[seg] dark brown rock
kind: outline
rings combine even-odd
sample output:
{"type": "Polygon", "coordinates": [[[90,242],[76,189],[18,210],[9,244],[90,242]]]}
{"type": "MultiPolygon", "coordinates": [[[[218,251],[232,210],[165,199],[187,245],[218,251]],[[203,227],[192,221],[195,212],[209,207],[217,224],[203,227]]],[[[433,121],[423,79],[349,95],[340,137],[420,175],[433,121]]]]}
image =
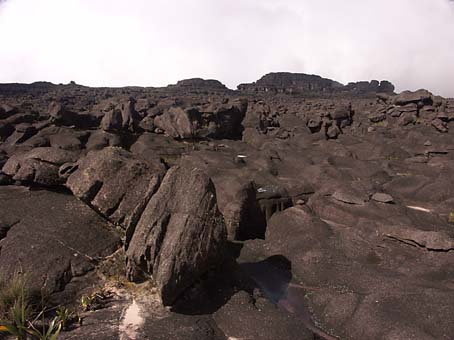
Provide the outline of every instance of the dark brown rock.
{"type": "Polygon", "coordinates": [[[329,139],[336,139],[341,133],[341,131],[337,125],[332,125],[328,127],[326,131],[326,137],[329,139]]]}
{"type": "Polygon", "coordinates": [[[121,103],[117,105],[110,103],[107,108],[107,111],[101,121],[100,128],[106,132],[125,131],[133,132],[136,130],[139,123],[140,115],[135,109],[135,98],[130,98],[130,99],[121,103]]]}
{"type": "Polygon", "coordinates": [[[310,204],[312,209],[292,208],[275,215],[268,225],[265,250],[272,254],[282,254],[291,261],[293,275],[303,278],[303,286],[312,288],[307,301],[318,319],[320,327],[331,330],[337,337],[354,339],[367,338],[375,339],[406,338],[413,333],[417,339],[437,339],[453,332],[452,325],[444,320],[443,315],[452,308],[450,294],[442,288],[450,279],[439,277],[439,286],[427,296],[420,284],[434,277],[423,273],[440,273],[452,256],[415,247],[409,244],[419,243],[424,247],[438,249],[450,249],[453,237],[439,232],[420,230],[428,223],[423,212],[402,218],[400,206],[375,203],[373,206],[343,205],[335,209],[326,209],[327,201],[323,200],[319,205],[310,204]],[[428,311],[441,321],[436,325],[426,321],[428,311]],[[402,223],[410,223],[411,227],[393,226],[392,221],[397,219],[402,223]],[[387,220],[379,222],[373,216],[380,216],[387,220]],[[419,297],[417,302],[410,297],[415,295],[419,297]],[[405,261],[395,261],[396,256],[405,261]],[[397,307],[399,316],[393,314],[397,307]],[[367,322],[367,330],[362,326],[367,322]],[[386,250],[380,247],[386,245],[386,250]]]}
{"type": "Polygon", "coordinates": [[[443,133],[447,133],[448,131],[448,127],[446,122],[442,121],[442,120],[437,118],[437,119],[432,120],[431,125],[438,131],[443,133]]]}
{"type": "Polygon", "coordinates": [[[177,108],[171,108],[162,115],[155,118],[154,121],[155,126],[163,130],[168,135],[174,138],[187,139],[195,137],[195,127],[197,124],[197,122],[200,118],[200,114],[197,110],[193,109],[189,109],[185,110],[179,107],[177,108]]]}
{"type": "Polygon", "coordinates": [[[372,195],[371,199],[378,202],[385,203],[394,203],[394,200],[392,196],[388,194],[382,193],[376,193],[372,195]]]}
{"type": "Polygon", "coordinates": [[[12,147],[17,146],[24,143],[37,133],[37,131],[36,127],[29,123],[20,123],[15,125],[14,130],[15,130],[5,141],[5,145],[11,146],[12,147]]]}
{"type": "Polygon", "coordinates": [[[161,115],[155,117],[153,123],[157,128],[161,129],[168,135],[177,139],[206,138],[208,137],[218,139],[224,138],[229,139],[240,139],[243,130],[242,121],[245,115],[247,108],[247,102],[240,100],[225,104],[219,103],[210,105],[206,107],[190,107],[186,108],[180,107],[171,107],[161,115]]]}
{"type": "Polygon", "coordinates": [[[0,121],[0,141],[2,142],[8,138],[15,130],[13,125],[8,122],[4,121],[0,121]]]}
{"type": "Polygon", "coordinates": [[[78,154],[73,152],[63,150],[55,148],[44,147],[34,149],[21,155],[15,155],[8,159],[8,160],[3,167],[2,171],[13,178],[14,180],[48,186],[63,185],[65,180],[59,176],[59,167],[63,164],[69,162],[75,162],[78,158],[78,154]]]}
{"type": "Polygon", "coordinates": [[[308,127],[312,133],[316,133],[319,132],[322,126],[322,120],[318,117],[314,117],[310,119],[308,119],[307,124],[308,127]]]}
{"type": "Polygon", "coordinates": [[[127,250],[127,268],[128,278],[133,281],[142,280],[151,274],[155,281],[164,305],[171,305],[178,296],[214,264],[218,261],[222,253],[227,234],[223,219],[217,207],[214,185],[208,177],[200,170],[190,167],[174,167],[168,171],[157,193],[151,198],[140,219],[127,250]]]}
{"type": "Polygon", "coordinates": [[[87,206],[70,195],[62,194],[46,191],[30,191],[25,188],[9,186],[0,187],[0,227],[3,238],[0,234],[0,268],[3,278],[12,277],[16,272],[26,273],[33,288],[38,290],[43,289],[50,293],[55,293],[63,290],[67,284],[75,278],[83,276],[94,270],[99,260],[113,253],[120,245],[120,238],[103,219],[87,206]]]}
{"type": "Polygon", "coordinates": [[[114,108],[105,114],[106,115],[102,118],[100,128],[105,131],[107,132],[116,131],[120,130],[122,126],[122,116],[121,111],[115,108],[114,108]]]}
{"type": "Polygon", "coordinates": [[[215,313],[215,320],[218,326],[229,339],[254,339],[273,340],[277,339],[284,340],[292,340],[296,339],[307,340],[313,339],[314,335],[296,317],[283,312],[263,297],[255,299],[245,292],[241,291],[233,296],[220,310],[215,313]]]}
{"type": "Polygon", "coordinates": [[[432,104],[433,100],[432,99],[432,94],[428,91],[423,89],[413,92],[409,91],[405,91],[396,96],[392,99],[395,104],[404,106],[408,104],[413,103],[417,104],[421,102],[425,104],[432,104]]]}
{"type": "Polygon", "coordinates": [[[410,112],[405,112],[400,116],[398,124],[401,126],[406,126],[410,124],[414,124],[416,122],[416,118],[414,114],[410,112]]]}
{"type": "Polygon", "coordinates": [[[92,150],[99,150],[109,146],[113,147],[117,146],[117,147],[121,146],[121,139],[118,135],[100,130],[98,130],[91,133],[87,141],[85,146],[87,150],[91,151],[92,150]]]}
{"type": "Polygon", "coordinates": [[[4,119],[19,112],[19,110],[17,107],[6,104],[1,104],[0,109],[0,119],[4,119]]]}
{"type": "Polygon", "coordinates": [[[152,116],[147,116],[140,122],[139,126],[144,130],[150,132],[154,132],[156,127],[155,126],[154,121],[154,117],[152,116]]]}
{"type": "Polygon", "coordinates": [[[76,168],[69,177],[66,184],[76,197],[87,203],[112,222],[121,226],[127,230],[127,242],[148,201],[158,188],[161,174],[157,173],[144,162],[138,159],[129,152],[117,147],[107,147],[101,150],[89,152],[86,157],[78,161],[76,168]]]}
{"type": "Polygon", "coordinates": [[[385,120],[386,118],[386,114],[381,112],[375,112],[375,113],[368,115],[368,119],[373,123],[378,123],[385,120]]]}

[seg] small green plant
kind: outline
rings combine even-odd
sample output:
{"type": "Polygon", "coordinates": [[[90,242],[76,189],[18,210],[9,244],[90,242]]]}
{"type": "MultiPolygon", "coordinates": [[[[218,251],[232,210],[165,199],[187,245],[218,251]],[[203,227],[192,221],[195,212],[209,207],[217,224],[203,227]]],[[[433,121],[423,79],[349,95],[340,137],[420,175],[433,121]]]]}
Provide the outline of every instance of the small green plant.
{"type": "Polygon", "coordinates": [[[27,288],[27,280],[25,276],[20,274],[15,274],[11,280],[0,280],[0,332],[8,333],[20,340],[26,339],[27,333],[27,321],[32,312],[29,301],[29,292],[27,288]]]}
{"type": "Polygon", "coordinates": [[[387,126],[387,123],[384,121],[381,121],[373,123],[374,126],[385,127],[387,126]]]}
{"type": "Polygon", "coordinates": [[[454,212],[450,212],[448,219],[448,222],[454,224],[454,212]]]}
{"type": "Polygon", "coordinates": [[[109,290],[100,289],[88,295],[84,295],[81,297],[80,304],[82,311],[93,311],[98,310],[104,308],[104,307],[106,303],[112,296],[112,292],[108,291],[109,290]]]}
{"type": "Polygon", "coordinates": [[[392,161],[400,160],[399,159],[399,157],[394,155],[389,155],[388,157],[387,155],[387,160],[392,161]]]}
{"type": "Polygon", "coordinates": [[[28,297],[28,291],[26,288],[26,279],[23,275],[19,274],[15,274],[12,278],[8,280],[0,278],[0,320],[4,320],[8,318],[10,311],[14,304],[24,296],[25,301],[28,297]]]}
{"type": "Polygon", "coordinates": [[[92,302],[93,304],[94,299],[93,295],[83,295],[81,298],[80,304],[83,311],[89,311],[91,308],[92,302]]]}
{"type": "Polygon", "coordinates": [[[4,332],[8,333],[13,336],[15,336],[18,340],[22,340],[26,339],[27,335],[27,308],[23,299],[17,301],[10,310],[10,320],[6,321],[1,321],[2,325],[0,326],[0,330],[4,330],[4,332]]]}
{"type": "Polygon", "coordinates": [[[41,291],[41,307],[37,299],[40,293],[35,294],[30,291],[28,287],[28,280],[26,276],[22,274],[17,274],[8,280],[0,280],[0,334],[4,333],[14,337],[18,340],[25,340],[31,338],[37,340],[56,340],[65,323],[73,316],[66,308],[60,307],[56,312],[56,316],[49,320],[48,316],[49,312],[53,310],[46,307],[46,292],[44,288],[41,291]]]}
{"type": "Polygon", "coordinates": [[[97,293],[95,292],[89,295],[85,295],[81,297],[81,306],[83,310],[84,311],[92,311],[100,308],[101,302],[103,298],[102,293],[97,293]]]}
{"type": "Polygon", "coordinates": [[[39,330],[32,324],[34,323],[29,323],[29,328],[27,331],[29,334],[35,337],[39,340],[56,340],[60,333],[62,328],[62,322],[58,316],[55,316],[50,322],[47,326],[43,322],[42,328],[43,329],[39,330]]]}
{"type": "Polygon", "coordinates": [[[62,306],[59,306],[56,311],[56,315],[59,319],[61,321],[61,325],[63,330],[67,329],[68,326],[74,318],[74,314],[67,308],[62,306]]]}

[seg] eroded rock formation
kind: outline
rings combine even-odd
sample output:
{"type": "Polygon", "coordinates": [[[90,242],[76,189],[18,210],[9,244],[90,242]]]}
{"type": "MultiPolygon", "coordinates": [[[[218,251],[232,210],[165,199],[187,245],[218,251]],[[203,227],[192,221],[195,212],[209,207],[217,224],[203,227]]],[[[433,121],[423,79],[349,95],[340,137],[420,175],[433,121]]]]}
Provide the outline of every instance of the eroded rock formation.
{"type": "Polygon", "coordinates": [[[118,295],[105,309],[85,315],[87,324],[63,335],[62,339],[88,338],[94,334],[100,339],[120,338],[129,307],[139,308],[143,323],[133,329],[137,339],[310,339],[315,335],[322,339],[394,339],[449,340],[454,337],[453,314],[454,209],[453,154],[454,99],[443,98],[425,90],[395,94],[393,85],[385,80],[343,84],[317,76],[274,72],[233,92],[215,80],[189,79],[165,88],[91,88],[78,85],[29,84],[0,84],[0,268],[2,276],[11,277],[19,270],[28,272],[37,289],[45,286],[59,304],[72,304],[90,286],[108,284],[111,277],[123,277],[115,283],[118,295]],[[172,310],[164,309],[161,304],[172,305],[172,310]]]}
{"type": "Polygon", "coordinates": [[[156,283],[164,305],[171,305],[182,291],[192,285],[198,277],[218,262],[226,240],[226,229],[222,216],[218,211],[214,186],[208,176],[197,168],[189,167],[173,167],[167,173],[159,189],[147,205],[140,219],[127,249],[127,277],[134,281],[141,280],[151,275],[156,283]]]}

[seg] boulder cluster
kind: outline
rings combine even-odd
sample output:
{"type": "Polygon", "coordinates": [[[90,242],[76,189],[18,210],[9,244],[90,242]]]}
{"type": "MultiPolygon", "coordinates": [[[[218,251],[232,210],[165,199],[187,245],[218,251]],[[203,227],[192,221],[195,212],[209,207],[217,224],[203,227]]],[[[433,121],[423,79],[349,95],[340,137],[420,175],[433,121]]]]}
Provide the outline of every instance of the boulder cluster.
{"type": "Polygon", "coordinates": [[[343,84],[311,74],[270,73],[253,84],[241,84],[235,92],[216,80],[191,79],[163,88],[91,88],[74,84],[0,84],[0,274],[11,278],[18,270],[28,273],[37,289],[44,286],[60,304],[76,299],[77,294],[100,280],[99,268],[115,254],[122,254],[122,274],[133,283],[153,282],[161,303],[175,310],[165,318],[150,314],[139,338],[206,339],[312,339],[314,335],[322,339],[453,339],[454,231],[451,218],[454,210],[454,141],[453,137],[454,100],[434,95],[426,90],[396,94],[390,81],[377,81],[343,84]]]}

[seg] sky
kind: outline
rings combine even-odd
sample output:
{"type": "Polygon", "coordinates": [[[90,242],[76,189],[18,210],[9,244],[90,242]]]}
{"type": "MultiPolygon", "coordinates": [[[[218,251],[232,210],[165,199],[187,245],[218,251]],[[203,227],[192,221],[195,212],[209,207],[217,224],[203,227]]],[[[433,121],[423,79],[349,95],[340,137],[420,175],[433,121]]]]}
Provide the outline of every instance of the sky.
{"type": "Polygon", "coordinates": [[[0,82],[19,82],[50,81],[56,83],[67,83],[72,80],[80,84],[92,86],[164,86],[186,78],[199,77],[219,80],[232,89],[240,83],[256,81],[265,73],[283,71],[316,74],[342,82],[377,79],[388,79],[396,85],[398,91],[426,88],[437,94],[454,97],[454,1],[445,0],[199,0],[0,0],[0,82]]]}

